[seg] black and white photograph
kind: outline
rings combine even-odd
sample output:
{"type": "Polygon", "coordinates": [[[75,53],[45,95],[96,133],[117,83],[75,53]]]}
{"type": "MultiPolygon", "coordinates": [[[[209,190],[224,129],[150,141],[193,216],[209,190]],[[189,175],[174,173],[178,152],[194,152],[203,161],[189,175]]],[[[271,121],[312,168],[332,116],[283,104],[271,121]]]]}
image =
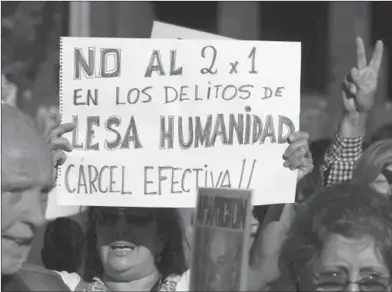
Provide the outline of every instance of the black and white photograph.
{"type": "Polygon", "coordinates": [[[1,1],[1,292],[57,291],[61,292],[194,291],[347,291],[392,292],[392,1],[1,1]]]}

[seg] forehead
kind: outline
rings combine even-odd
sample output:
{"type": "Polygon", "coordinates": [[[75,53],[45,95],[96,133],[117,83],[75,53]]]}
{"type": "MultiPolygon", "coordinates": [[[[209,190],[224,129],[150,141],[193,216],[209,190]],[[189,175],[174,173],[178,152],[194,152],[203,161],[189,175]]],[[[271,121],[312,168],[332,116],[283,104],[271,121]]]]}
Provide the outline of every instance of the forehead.
{"type": "Polygon", "coordinates": [[[50,154],[45,147],[36,147],[39,145],[30,145],[30,147],[26,147],[26,145],[14,143],[14,147],[7,147],[7,149],[3,149],[2,156],[2,186],[7,187],[21,187],[19,188],[38,186],[50,186],[53,182],[53,172],[50,154]]]}
{"type": "Polygon", "coordinates": [[[340,265],[348,266],[354,269],[361,269],[369,267],[379,269],[385,269],[386,267],[384,259],[380,249],[377,246],[375,239],[369,236],[364,236],[361,238],[349,238],[336,234],[331,233],[324,238],[324,243],[322,251],[319,258],[321,264],[326,267],[340,265]]]}
{"type": "Polygon", "coordinates": [[[137,208],[129,207],[125,208],[115,207],[97,207],[95,210],[96,213],[100,214],[123,214],[137,216],[153,216],[157,213],[155,209],[151,208],[137,208]]]}

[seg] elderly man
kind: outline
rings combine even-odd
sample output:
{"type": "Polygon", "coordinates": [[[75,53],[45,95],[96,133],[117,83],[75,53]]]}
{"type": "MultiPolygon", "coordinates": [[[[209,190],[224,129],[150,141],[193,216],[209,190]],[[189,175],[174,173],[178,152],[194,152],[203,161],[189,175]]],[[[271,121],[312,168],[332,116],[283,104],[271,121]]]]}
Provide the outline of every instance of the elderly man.
{"type": "Polygon", "coordinates": [[[40,133],[29,124],[25,116],[11,106],[2,104],[2,179],[1,183],[2,199],[2,224],[1,228],[2,242],[2,265],[1,269],[2,277],[2,291],[68,291],[57,274],[40,267],[24,265],[28,257],[32,242],[38,227],[45,223],[45,211],[49,192],[54,186],[54,166],[64,161],[64,154],[61,150],[70,150],[69,142],[61,138],[62,134],[73,129],[73,125],[68,124],[55,128],[47,137],[47,142],[40,133]]]}

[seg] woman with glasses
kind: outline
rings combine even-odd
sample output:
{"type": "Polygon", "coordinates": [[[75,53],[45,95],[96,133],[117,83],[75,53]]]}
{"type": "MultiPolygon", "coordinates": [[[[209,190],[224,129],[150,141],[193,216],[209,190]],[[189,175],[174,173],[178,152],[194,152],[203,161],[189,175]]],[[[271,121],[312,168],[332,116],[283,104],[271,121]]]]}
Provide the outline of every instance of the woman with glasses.
{"type": "Polygon", "coordinates": [[[386,197],[376,192],[368,186],[362,186],[351,184],[346,184],[326,188],[314,195],[298,210],[287,238],[284,244],[280,258],[280,267],[282,272],[282,278],[274,285],[273,290],[286,291],[391,291],[392,253],[392,204],[386,197]]]}
{"type": "Polygon", "coordinates": [[[386,139],[374,143],[367,148],[363,153],[361,157],[356,164],[353,173],[353,182],[369,185],[378,192],[387,196],[392,196],[392,139],[386,139]]]}

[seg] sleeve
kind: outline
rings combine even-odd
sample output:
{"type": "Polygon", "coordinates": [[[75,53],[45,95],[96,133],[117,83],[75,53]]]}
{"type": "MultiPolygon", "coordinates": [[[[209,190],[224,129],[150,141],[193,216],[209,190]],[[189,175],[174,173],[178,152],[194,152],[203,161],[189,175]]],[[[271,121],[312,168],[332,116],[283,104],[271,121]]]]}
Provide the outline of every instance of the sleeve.
{"type": "Polygon", "coordinates": [[[69,273],[65,271],[60,271],[62,272],[54,271],[60,275],[63,281],[68,287],[70,290],[71,291],[76,291],[76,289],[81,281],[81,277],[78,274],[74,273],[69,273]]]}
{"type": "Polygon", "coordinates": [[[352,177],[353,168],[360,157],[362,153],[363,137],[341,137],[337,132],[333,141],[325,153],[322,167],[322,171],[324,179],[324,185],[333,185],[349,181],[352,177]]]}

